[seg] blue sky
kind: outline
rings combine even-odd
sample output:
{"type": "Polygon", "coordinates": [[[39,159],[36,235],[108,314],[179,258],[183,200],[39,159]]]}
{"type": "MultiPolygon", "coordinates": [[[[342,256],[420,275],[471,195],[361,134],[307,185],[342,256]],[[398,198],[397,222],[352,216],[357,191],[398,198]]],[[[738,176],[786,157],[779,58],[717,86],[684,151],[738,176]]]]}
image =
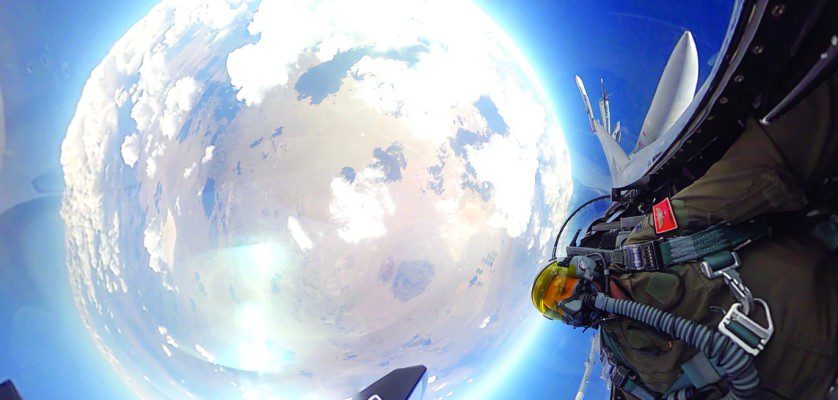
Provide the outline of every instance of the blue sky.
{"type": "MultiPolygon", "coordinates": [[[[612,120],[621,122],[624,131],[622,144],[625,150],[632,150],[660,75],[672,49],[683,31],[688,29],[693,32],[700,61],[699,86],[706,77],[725,34],[733,2],[721,0],[703,1],[692,0],[674,2],[662,1],[628,2],[594,1],[534,1],[518,2],[484,1],[479,2],[504,30],[514,38],[538,73],[542,83],[552,99],[574,159],[583,158],[608,171],[597,140],[590,134],[585,112],[573,76],[579,74],[585,82],[593,104],[599,97],[598,79],[603,77],[611,102],[612,120]]],[[[576,176],[584,170],[574,170],[576,176]]]]}
{"type": "MultiPolygon", "coordinates": [[[[61,140],[87,76],[119,36],[150,9],[154,1],[113,2],[101,0],[70,2],[40,0],[5,2],[0,14],[0,85],[5,103],[8,153],[0,170],[0,211],[18,203],[18,208],[0,218],[0,237],[40,244],[12,254],[0,247],[0,271],[3,275],[0,315],[14,320],[18,330],[0,330],[0,379],[11,376],[28,399],[59,398],[124,398],[128,394],[87,338],[71,302],[65,269],[55,189],[37,192],[29,182],[40,176],[48,180],[60,173],[58,159],[61,140]]],[[[590,133],[572,75],[580,74],[594,93],[598,79],[603,77],[611,97],[613,119],[623,122],[626,148],[632,147],[656,84],[671,49],[684,29],[693,30],[701,63],[700,82],[706,77],[727,25],[731,5],[729,1],[642,2],[542,1],[482,1],[478,2],[518,44],[536,70],[555,107],[570,146],[574,165],[587,165],[607,171],[596,140],[590,133]]],[[[510,373],[495,389],[496,398],[512,399],[573,397],[582,373],[590,332],[573,331],[558,323],[545,323],[529,347],[522,350],[522,362],[509,369],[510,373]]],[[[592,378],[588,399],[605,398],[601,382],[592,378]]],[[[588,173],[577,167],[575,175],[588,173]]]]}

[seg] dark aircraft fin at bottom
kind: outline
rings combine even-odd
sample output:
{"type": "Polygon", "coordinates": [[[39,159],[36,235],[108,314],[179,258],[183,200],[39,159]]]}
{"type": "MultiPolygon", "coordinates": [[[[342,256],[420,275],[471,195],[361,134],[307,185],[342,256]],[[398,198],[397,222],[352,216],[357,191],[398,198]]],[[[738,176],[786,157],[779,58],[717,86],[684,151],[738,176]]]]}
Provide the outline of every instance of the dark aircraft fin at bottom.
{"type": "Polygon", "coordinates": [[[425,387],[425,381],[424,377],[427,370],[426,366],[420,365],[396,369],[392,371],[360,392],[353,400],[417,400],[422,398],[425,387]]]}
{"type": "Polygon", "coordinates": [[[0,400],[22,400],[19,394],[14,385],[10,380],[6,380],[0,384],[0,400]]]}

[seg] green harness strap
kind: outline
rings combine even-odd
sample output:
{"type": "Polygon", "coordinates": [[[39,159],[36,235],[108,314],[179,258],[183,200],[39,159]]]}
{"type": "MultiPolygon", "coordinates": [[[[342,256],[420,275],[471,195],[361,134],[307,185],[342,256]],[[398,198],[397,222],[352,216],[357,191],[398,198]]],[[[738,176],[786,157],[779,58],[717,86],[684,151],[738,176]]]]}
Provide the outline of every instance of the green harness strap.
{"type": "MultiPolygon", "coordinates": [[[[675,265],[704,258],[723,251],[734,251],[769,232],[763,224],[755,222],[746,222],[735,225],[723,225],[715,226],[693,234],[671,238],[626,245],[619,249],[610,251],[603,255],[608,261],[621,265],[628,271],[654,271],[668,268],[675,265]]],[[[602,252],[595,249],[568,246],[568,254],[588,254],[592,252],[602,252]]]]}
{"type": "Polygon", "coordinates": [[[660,256],[663,265],[670,266],[706,257],[720,252],[724,250],[730,251],[765,234],[767,230],[761,223],[747,222],[736,225],[724,225],[711,228],[691,235],[673,238],[660,242],[660,256]]]}

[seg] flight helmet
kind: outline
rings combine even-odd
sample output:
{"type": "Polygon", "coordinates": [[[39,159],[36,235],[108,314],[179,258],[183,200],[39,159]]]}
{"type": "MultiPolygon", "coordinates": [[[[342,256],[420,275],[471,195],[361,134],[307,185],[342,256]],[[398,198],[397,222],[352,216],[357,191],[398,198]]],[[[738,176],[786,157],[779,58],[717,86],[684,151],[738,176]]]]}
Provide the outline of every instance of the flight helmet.
{"type": "Polygon", "coordinates": [[[570,259],[560,260],[554,259],[543,268],[536,277],[533,284],[531,296],[533,304],[539,312],[547,318],[553,320],[561,320],[563,312],[557,303],[571,296],[579,280],[576,267],[570,263],[570,259]]]}

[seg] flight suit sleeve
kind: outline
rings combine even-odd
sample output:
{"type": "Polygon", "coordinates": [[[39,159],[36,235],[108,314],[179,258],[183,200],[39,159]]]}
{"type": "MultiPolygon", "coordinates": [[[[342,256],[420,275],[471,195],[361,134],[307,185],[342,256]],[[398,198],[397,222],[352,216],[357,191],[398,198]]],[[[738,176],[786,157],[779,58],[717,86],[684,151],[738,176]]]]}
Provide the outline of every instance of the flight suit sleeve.
{"type": "Polygon", "coordinates": [[[783,158],[769,137],[755,119],[750,119],[746,130],[724,155],[699,179],[673,196],[671,200],[679,225],[691,230],[700,229],[722,221],[733,224],[745,221],[768,212],[779,212],[800,210],[807,204],[806,197],[796,178],[787,167],[783,158]]]}
{"type": "Polygon", "coordinates": [[[779,212],[800,210],[807,205],[806,193],[816,194],[823,179],[836,176],[838,170],[838,120],[838,74],[834,74],[785,115],[770,125],[764,126],[752,117],[748,119],[745,131],[723,156],[699,179],[672,197],[671,201],[680,226],[701,228],[722,221],[734,224],[751,219],[766,212],[779,212]]]}
{"type": "Polygon", "coordinates": [[[768,212],[798,211],[807,205],[807,200],[795,176],[788,170],[782,156],[756,120],[750,119],[748,128],[727,152],[703,176],[671,198],[671,204],[679,229],[662,235],[656,234],[651,214],[628,236],[626,243],[631,244],[698,231],[721,222],[737,224],[768,212]]]}

